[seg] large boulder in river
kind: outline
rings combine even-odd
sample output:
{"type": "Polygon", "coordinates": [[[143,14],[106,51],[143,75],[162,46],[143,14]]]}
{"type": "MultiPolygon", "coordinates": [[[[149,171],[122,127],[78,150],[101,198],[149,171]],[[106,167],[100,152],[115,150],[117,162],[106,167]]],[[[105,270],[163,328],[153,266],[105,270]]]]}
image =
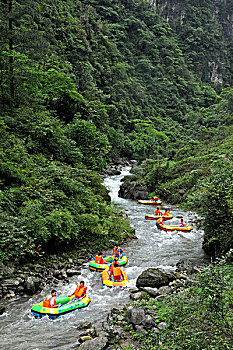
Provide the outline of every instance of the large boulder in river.
{"type": "Polygon", "coordinates": [[[137,288],[149,287],[154,288],[158,288],[162,286],[168,285],[169,283],[170,282],[176,279],[176,277],[175,273],[166,271],[156,268],[149,268],[141,273],[137,279],[136,284],[137,288]]]}
{"type": "Polygon", "coordinates": [[[2,315],[6,310],[4,306],[0,305],[0,315],[2,315]]]}
{"type": "Polygon", "coordinates": [[[30,295],[31,295],[35,294],[38,290],[42,288],[41,285],[41,280],[39,278],[31,276],[27,277],[26,276],[24,284],[25,292],[30,295]]]}
{"type": "Polygon", "coordinates": [[[149,193],[147,186],[142,182],[137,182],[139,181],[135,179],[134,176],[125,176],[123,180],[123,182],[118,193],[119,197],[129,199],[148,199],[149,193]]]}

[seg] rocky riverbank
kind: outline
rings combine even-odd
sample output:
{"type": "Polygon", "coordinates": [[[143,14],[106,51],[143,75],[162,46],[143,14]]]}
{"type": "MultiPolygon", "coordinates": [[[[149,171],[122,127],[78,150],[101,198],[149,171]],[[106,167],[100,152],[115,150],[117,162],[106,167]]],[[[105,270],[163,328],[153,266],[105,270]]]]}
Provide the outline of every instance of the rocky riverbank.
{"type": "Polygon", "coordinates": [[[150,268],[144,271],[137,279],[137,288],[130,290],[131,303],[119,309],[114,308],[110,312],[106,321],[99,329],[90,324],[80,324],[77,336],[80,344],[76,349],[83,350],[109,350],[129,348],[130,343],[132,349],[141,349],[138,338],[145,336],[149,331],[159,335],[167,326],[166,322],[159,322],[158,312],[155,303],[163,300],[167,294],[175,293],[176,297],[187,287],[197,284],[196,275],[205,266],[196,266],[187,260],[182,260],[177,263],[175,272],[170,272],[155,268],[150,268]],[[143,305],[145,300],[147,300],[147,306],[143,305]]]}
{"type": "Polygon", "coordinates": [[[90,260],[93,255],[88,252],[82,254],[79,254],[79,257],[74,259],[63,256],[58,256],[54,255],[49,257],[44,261],[34,264],[28,264],[19,268],[15,267],[0,267],[0,274],[1,285],[0,290],[0,298],[2,302],[2,306],[0,310],[0,314],[5,311],[4,302],[17,296],[22,296],[26,295],[31,296],[41,290],[47,285],[55,286],[62,281],[64,283],[68,283],[70,277],[81,275],[81,269],[83,264],[90,260]]]}

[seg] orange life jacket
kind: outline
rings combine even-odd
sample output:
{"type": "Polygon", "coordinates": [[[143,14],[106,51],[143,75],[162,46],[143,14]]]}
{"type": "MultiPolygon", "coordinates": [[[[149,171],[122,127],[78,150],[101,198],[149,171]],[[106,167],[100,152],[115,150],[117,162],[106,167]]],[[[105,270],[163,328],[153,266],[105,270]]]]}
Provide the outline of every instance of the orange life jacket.
{"type": "Polygon", "coordinates": [[[169,216],[170,214],[168,213],[170,212],[165,210],[164,215],[165,216],[169,216]]]}
{"type": "Polygon", "coordinates": [[[119,267],[113,267],[113,278],[116,279],[120,279],[121,277],[121,268],[119,267]]]}
{"type": "Polygon", "coordinates": [[[53,297],[50,295],[51,296],[47,296],[43,302],[43,307],[47,307],[50,308],[51,306],[51,301],[53,297]]]}
{"type": "Polygon", "coordinates": [[[81,287],[79,285],[76,289],[74,294],[76,298],[80,298],[81,296],[86,294],[87,287],[83,287],[85,286],[81,287]]]}
{"type": "Polygon", "coordinates": [[[113,273],[114,264],[116,263],[118,266],[118,262],[114,261],[110,264],[109,271],[111,273],[113,273]]]}
{"type": "Polygon", "coordinates": [[[103,264],[103,259],[102,255],[97,255],[95,258],[95,263],[102,264],[103,264]]]}
{"type": "Polygon", "coordinates": [[[163,213],[158,209],[154,211],[154,214],[157,215],[161,215],[163,213]]]}

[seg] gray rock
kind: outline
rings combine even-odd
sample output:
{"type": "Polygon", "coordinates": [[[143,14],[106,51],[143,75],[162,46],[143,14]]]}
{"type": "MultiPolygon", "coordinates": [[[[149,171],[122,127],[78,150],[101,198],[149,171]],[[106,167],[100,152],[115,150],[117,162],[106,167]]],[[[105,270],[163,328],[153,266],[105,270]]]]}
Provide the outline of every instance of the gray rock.
{"type": "Polygon", "coordinates": [[[196,272],[195,270],[195,266],[194,265],[190,260],[186,259],[181,259],[181,261],[180,259],[176,265],[177,269],[177,271],[182,272],[186,271],[188,274],[196,272]]]}
{"type": "Polygon", "coordinates": [[[80,330],[84,330],[92,328],[92,324],[91,323],[86,321],[87,322],[80,322],[76,328],[76,329],[80,330]]]}
{"type": "Polygon", "coordinates": [[[166,329],[167,327],[167,323],[163,322],[162,322],[158,324],[158,328],[161,329],[166,329]]]}
{"type": "Polygon", "coordinates": [[[141,273],[141,275],[137,278],[136,285],[138,288],[147,287],[158,288],[162,286],[168,285],[170,281],[174,280],[177,276],[173,273],[164,271],[160,269],[154,268],[149,268],[141,273]]]}
{"type": "Polygon", "coordinates": [[[143,182],[141,183],[138,182],[134,176],[125,176],[123,180],[123,182],[118,193],[119,197],[130,199],[148,199],[149,193],[147,186],[143,182]]]}
{"type": "Polygon", "coordinates": [[[92,338],[96,337],[97,335],[95,328],[91,328],[89,329],[85,329],[81,334],[80,332],[80,337],[89,336],[92,338]]]}
{"type": "Polygon", "coordinates": [[[105,349],[108,342],[108,341],[107,337],[98,337],[91,340],[88,340],[83,343],[79,346],[79,350],[103,350],[105,349]]]}
{"type": "Polygon", "coordinates": [[[61,278],[62,276],[60,270],[54,270],[53,275],[57,278],[61,278]]]}
{"type": "Polygon", "coordinates": [[[136,293],[140,291],[138,288],[130,288],[129,291],[131,293],[136,293]]]}
{"type": "Polygon", "coordinates": [[[169,294],[173,291],[172,290],[169,286],[163,286],[158,289],[159,294],[163,294],[161,295],[165,294],[169,294]]]}
{"type": "Polygon", "coordinates": [[[2,284],[2,287],[6,287],[7,289],[11,288],[9,289],[14,289],[18,287],[20,283],[21,282],[17,279],[9,279],[5,280],[2,284]]]}
{"type": "Polygon", "coordinates": [[[144,310],[140,308],[136,308],[136,309],[131,308],[131,309],[126,310],[125,316],[127,321],[134,324],[134,325],[138,325],[142,324],[145,318],[145,312],[144,310]]]}
{"type": "Polygon", "coordinates": [[[132,293],[130,294],[130,298],[133,300],[139,300],[141,298],[142,294],[142,292],[138,292],[136,293],[132,293]]]}
{"type": "Polygon", "coordinates": [[[68,278],[69,277],[77,275],[80,275],[81,273],[81,271],[79,270],[73,269],[69,268],[71,269],[67,269],[66,273],[67,271],[67,274],[68,278]]]}
{"type": "Polygon", "coordinates": [[[150,296],[155,297],[159,295],[158,288],[147,287],[143,287],[142,290],[148,293],[150,296]]]}
{"type": "Polygon", "coordinates": [[[143,321],[143,325],[146,330],[148,329],[152,329],[155,325],[155,321],[150,315],[146,315],[144,320],[143,321]]]}
{"type": "Polygon", "coordinates": [[[66,269],[62,269],[61,273],[63,278],[65,278],[63,279],[67,278],[67,274],[65,270],[66,269]]]}
{"type": "Polygon", "coordinates": [[[139,334],[143,335],[147,333],[147,331],[143,328],[144,327],[140,325],[136,325],[135,328],[136,333],[139,334]]]}
{"type": "Polygon", "coordinates": [[[30,295],[36,294],[35,293],[39,288],[41,285],[41,280],[39,280],[39,279],[35,277],[29,276],[30,277],[26,277],[24,284],[25,290],[26,293],[30,295]]]}
{"type": "Polygon", "coordinates": [[[81,344],[82,343],[89,341],[93,339],[90,335],[83,335],[84,336],[80,336],[79,340],[81,344]]]}

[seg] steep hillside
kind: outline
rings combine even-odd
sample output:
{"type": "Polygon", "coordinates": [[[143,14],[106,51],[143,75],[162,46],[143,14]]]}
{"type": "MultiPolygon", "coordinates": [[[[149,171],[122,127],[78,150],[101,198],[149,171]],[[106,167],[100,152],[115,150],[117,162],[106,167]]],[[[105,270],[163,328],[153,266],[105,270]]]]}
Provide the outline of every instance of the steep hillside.
{"type": "Polygon", "coordinates": [[[204,1],[190,0],[185,1],[179,0],[152,0],[151,2],[156,6],[156,10],[160,15],[164,17],[169,24],[174,30],[177,35],[177,39],[181,47],[188,65],[202,81],[208,82],[219,83],[226,85],[233,85],[233,64],[232,60],[233,34],[233,2],[230,0],[202,0],[204,1]]]}

